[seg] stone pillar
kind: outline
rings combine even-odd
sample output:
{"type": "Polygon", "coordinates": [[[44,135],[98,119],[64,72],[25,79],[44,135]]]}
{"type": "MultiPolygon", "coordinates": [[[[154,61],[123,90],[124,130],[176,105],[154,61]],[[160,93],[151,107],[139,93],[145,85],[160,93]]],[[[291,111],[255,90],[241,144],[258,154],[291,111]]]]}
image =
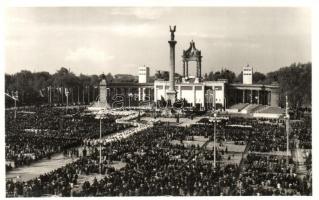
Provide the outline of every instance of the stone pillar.
{"type": "Polygon", "coordinates": [[[196,78],[200,78],[200,72],[199,61],[196,61],[196,70],[197,68],[196,73],[196,78]]]}
{"type": "Polygon", "coordinates": [[[200,79],[201,77],[201,61],[200,58],[197,62],[197,68],[196,77],[200,79]]]}
{"type": "Polygon", "coordinates": [[[250,95],[251,93],[250,100],[250,104],[254,103],[253,102],[253,90],[250,90],[250,95]]]}
{"type": "Polygon", "coordinates": [[[243,94],[242,103],[245,103],[245,90],[241,90],[243,91],[243,94]]]}
{"type": "Polygon", "coordinates": [[[100,95],[99,100],[101,102],[106,102],[107,97],[106,88],[106,82],[104,78],[100,83],[100,93],[99,91],[100,95]]]}
{"type": "Polygon", "coordinates": [[[174,27],[172,30],[170,26],[171,38],[171,39],[172,40],[168,41],[170,48],[170,65],[169,82],[169,89],[167,92],[167,99],[169,99],[173,105],[174,101],[175,103],[176,97],[175,82],[174,78],[175,72],[175,46],[177,42],[174,39],[174,32],[176,31],[176,27],[174,25],[174,27]]]}
{"type": "Polygon", "coordinates": [[[158,89],[156,85],[154,85],[154,102],[158,103],[157,102],[157,94],[158,90],[157,92],[158,89]]]}
{"type": "Polygon", "coordinates": [[[183,76],[184,78],[186,74],[185,73],[185,61],[183,61],[183,76]]]}
{"type": "Polygon", "coordinates": [[[196,104],[196,89],[194,85],[193,87],[193,105],[195,108],[196,104]]]}
{"type": "Polygon", "coordinates": [[[267,99],[268,105],[271,105],[271,93],[272,92],[268,91],[267,99]]]}
{"type": "Polygon", "coordinates": [[[188,77],[189,76],[188,71],[188,61],[184,61],[186,62],[185,65],[186,63],[185,69],[186,67],[186,77],[188,77]]]}
{"type": "Polygon", "coordinates": [[[257,104],[261,103],[260,102],[260,92],[261,91],[257,90],[257,104]]]}
{"type": "Polygon", "coordinates": [[[142,100],[145,101],[146,100],[145,95],[146,97],[146,88],[143,88],[142,93],[142,100]]]}
{"type": "Polygon", "coordinates": [[[142,100],[141,97],[141,88],[138,88],[138,100],[141,101],[142,100]]]}

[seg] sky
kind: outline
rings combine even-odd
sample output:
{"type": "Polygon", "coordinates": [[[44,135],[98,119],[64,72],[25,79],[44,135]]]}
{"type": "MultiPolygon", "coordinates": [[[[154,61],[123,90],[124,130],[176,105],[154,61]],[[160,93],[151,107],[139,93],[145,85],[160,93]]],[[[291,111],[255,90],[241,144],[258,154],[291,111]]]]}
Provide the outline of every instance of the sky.
{"type": "MultiPolygon", "coordinates": [[[[10,7],[6,10],[5,21],[5,72],[11,74],[24,70],[29,70],[33,72],[46,71],[54,73],[62,67],[66,67],[76,74],[95,74],[108,73],[115,74],[124,73],[137,75],[139,66],[145,65],[150,67],[152,75],[157,70],[169,70],[169,45],[167,41],[170,39],[169,25],[176,25],[175,40],[177,41],[176,48],[176,72],[182,73],[182,52],[188,48],[190,41],[194,40],[197,49],[202,50],[202,74],[226,68],[239,73],[246,64],[252,65],[255,71],[266,73],[295,62],[311,62],[311,9],[301,7],[177,7],[20,7],[10,7]]],[[[189,63],[190,73],[194,75],[196,63],[189,63]]]]}

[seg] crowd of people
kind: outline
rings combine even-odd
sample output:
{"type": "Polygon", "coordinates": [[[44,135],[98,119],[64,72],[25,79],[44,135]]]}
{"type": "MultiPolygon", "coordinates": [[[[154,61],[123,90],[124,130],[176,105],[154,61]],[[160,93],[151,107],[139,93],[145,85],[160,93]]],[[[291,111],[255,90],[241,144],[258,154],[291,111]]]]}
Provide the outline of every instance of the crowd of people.
{"type": "MultiPolygon", "coordinates": [[[[213,165],[213,149],[206,148],[207,144],[212,141],[214,128],[213,124],[198,124],[184,127],[167,124],[156,125],[140,122],[134,127],[129,128],[124,124],[113,123],[117,119],[111,117],[102,126],[107,126],[104,139],[98,140],[98,121],[90,116],[82,116],[80,111],[69,112],[68,123],[63,124],[63,131],[59,130],[59,125],[55,126],[51,124],[57,133],[56,138],[62,138],[68,146],[64,146],[57,141],[52,140],[52,144],[59,144],[56,149],[40,139],[36,142],[40,144],[39,148],[48,149],[53,152],[69,149],[81,143],[85,150],[90,149],[90,155],[85,153],[76,161],[58,169],[28,181],[6,180],[7,196],[25,196],[29,197],[49,195],[68,196],[156,196],[160,195],[187,196],[247,195],[311,195],[312,191],[311,181],[298,177],[296,173],[296,165],[291,158],[287,160],[285,156],[272,155],[267,153],[286,150],[286,138],[284,125],[279,123],[260,121],[253,119],[232,118],[217,124],[217,140],[218,146],[227,141],[231,141],[238,145],[247,145],[241,164],[222,164],[224,152],[217,148],[217,166],[213,165]],[[85,182],[79,185],[78,180],[79,176],[96,176],[100,173],[102,174],[103,178],[85,182]],[[185,145],[186,141],[193,141],[198,137],[205,138],[203,145],[185,145]],[[125,164],[121,169],[117,169],[111,164],[118,162],[125,164]],[[102,150],[102,162],[100,166],[99,148],[101,144],[102,150]],[[75,144],[67,143],[68,139],[74,139],[75,144]],[[74,190],[75,186],[80,186],[80,190],[74,190]],[[86,130],[90,130],[91,134],[85,134],[86,130]],[[70,131],[70,135],[63,134],[70,131]],[[171,141],[180,141],[175,143],[171,141]]],[[[299,140],[302,148],[307,148],[308,135],[312,133],[305,124],[301,123],[292,127],[290,136],[299,140]],[[308,130],[307,135],[301,134],[308,130]]],[[[21,151],[20,147],[22,139],[18,140],[13,137],[12,129],[6,137],[7,145],[17,144],[15,148],[8,146],[8,156],[21,151]]],[[[32,139],[25,139],[25,143],[31,150],[39,147],[32,145],[32,139]]],[[[34,130],[36,126],[30,126],[26,123],[22,123],[24,127],[16,130],[21,130],[27,128],[34,130]]],[[[52,130],[46,125],[41,125],[41,129],[52,130]]],[[[44,135],[52,133],[52,131],[40,132],[44,135]]],[[[34,137],[40,137],[38,133],[34,133],[34,137]]]]}
{"type": "MultiPolygon", "coordinates": [[[[5,150],[6,156],[6,160],[10,162],[6,166],[7,170],[10,170],[16,167],[27,165],[35,161],[45,158],[50,158],[53,154],[61,152],[67,149],[74,148],[82,144],[83,140],[89,138],[93,139],[99,137],[99,121],[92,115],[82,115],[83,110],[74,108],[67,110],[49,107],[35,107],[29,112],[18,112],[15,120],[13,111],[7,111],[6,116],[6,133],[5,137],[6,145],[5,150]]],[[[132,126],[128,124],[121,124],[115,123],[116,117],[112,115],[108,115],[106,119],[103,119],[103,127],[102,136],[106,136],[132,126]]]]}
{"type": "Polygon", "coordinates": [[[244,167],[239,178],[240,183],[237,187],[237,192],[243,195],[265,195],[269,196],[274,195],[310,195],[312,190],[311,186],[311,182],[305,179],[301,180],[301,179],[297,177],[295,164],[292,161],[292,159],[286,159],[285,157],[264,155],[248,154],[247,158],[245,161],[244,167]]]}

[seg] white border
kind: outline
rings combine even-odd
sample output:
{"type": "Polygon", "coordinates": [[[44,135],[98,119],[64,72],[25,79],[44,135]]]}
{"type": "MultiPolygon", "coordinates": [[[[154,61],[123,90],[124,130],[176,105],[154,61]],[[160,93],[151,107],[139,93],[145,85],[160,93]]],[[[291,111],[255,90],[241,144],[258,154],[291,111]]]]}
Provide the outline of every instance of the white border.
{"type": "MultiPolygon", "coordinates": [[[[317,132],[319,129],[317,121],[318,105],[318,97],[317,86],[319,86],[319,79],[314,75],[319,75],[318,68],[318,47],[319,41],[318,39],[319,31],[318,27],[319,23],[319,1],[311,0],[230,0],[160,0],[81,0],[2,0],[0,3],[0,74],[1,72],[0,81],[0,93],[4,94],[4,68],[5,64],[4,37],[4,27],[5,7],[58,7],[65,6],[70,7],[91,6],[89,7],[98,6],[127,7],[145,7],[149,6],[160,7],[171,7],[175,6],[184,7],[182,6],[189,7],[193,6],[198,7],[204,6],[225,7],[265,7],[312,7],[312,17],[313,21],[312,26],[312,87],[313,129],[312,133],[313,139],[313,167],[313,197],[258,197],[258,199],[315,199],[319,199],[318,184],[318,148],[316,144],[318,141],[318,134],[317,132]]],[[[1,161],[4,161],[4,149],[5,145],[4,138],[4,96],[5,95],[0,95],[0,103],[2,106],[0,118],[1,135],[0,142],[2,148],[0,151],[0,157],[1,161]]],[[[0,166],[1,175],[0,182],[0,197],[5,197],[5,167],[3,163],[0,166]]],[[[163,199],[187,198],[198,199],[219,199],[220,197],[152,197],[150,198],[163,199]]],[[[232,199],[236,198],[243,199],[256,199],[256,197],[237,197],[222,197],[224,199],[232,199]]],[[[149,197],[137,197],[140,199],[149,199],[149,197]]],[[[133,199],[135,197],[129,197],[129,199],[133,199]]],[[[26,200],[30,198],[22,198],[26,200]]]]}

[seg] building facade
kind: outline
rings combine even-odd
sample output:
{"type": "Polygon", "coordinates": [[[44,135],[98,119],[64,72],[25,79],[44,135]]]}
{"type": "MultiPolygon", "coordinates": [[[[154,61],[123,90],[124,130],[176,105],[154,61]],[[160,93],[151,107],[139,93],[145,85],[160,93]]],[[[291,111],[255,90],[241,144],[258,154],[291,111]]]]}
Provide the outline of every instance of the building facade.
{"type": "Polygon", "coordinates": [[[170,50],[169,59],[170,66],[169,79],[166,81],[161,79],[155,80],[153,84],[149,82],[149,68],[144,66],[139,67],[138,70],[139,79],[138,83],[107,83],[107,100],[111,103],[120,100],[117,98],[124,98],[125,105],[143,101],[155,103],[156,105],[163,100],[173,103],[176,101],[186,101],[188,106],[202,109],[221,108],[225,109],[235,104],[242,103],[268,105],[277,107],[279,104],[279,86],[275,84],[271,85],[253,84],[253,68],[248,65],[243,68],[243,80],[241,84],[235,83],[230,83],[226,80],[210,81],[203,81],[201,76],[202,68],[202,55],[201,51],[197,49],[193,40],[191,41],[188,49],[183,51],[182,55],[183,63],[183,72],[182,79],[180,80],[175,79],[175,46],[176,44],[175,37],[176,25],[172,29],[170,26],[171,37],[169,41],[168,40],[170,50]],[[189,75],[188,63],[190,61],[196,61],[196,75],[189,75]]]}

